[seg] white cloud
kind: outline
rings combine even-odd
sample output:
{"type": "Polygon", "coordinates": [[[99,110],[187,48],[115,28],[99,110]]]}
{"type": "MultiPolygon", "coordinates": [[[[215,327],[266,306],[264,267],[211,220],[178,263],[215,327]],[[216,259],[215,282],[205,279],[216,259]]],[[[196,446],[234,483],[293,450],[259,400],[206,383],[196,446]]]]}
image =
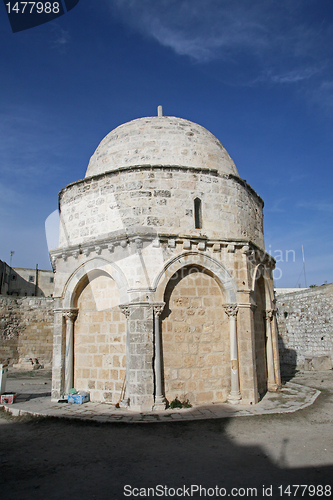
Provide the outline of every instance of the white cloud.
{"type": "Polygon", "coordinates": [[[61,52],[64,51],[67,46],[70,42],[70,36],[69,32],[63,29],[58,23],[54,22],[52,24],[52,29],[53,39],[51,43],[53,48],[60,50],[61,52]]]}
{"type": "Polygon", "coordinates": [[[111,0],[110,4],[114,14],[118,15],[128,24],[145,34],[151,36],[164,46],[172,48],[177,54],[189,56],[198,62],[203,62],[219,57],[229,57],[233,50],[258,50],[268,45],[269,31],[265,25],[261,10],[266,11],[266,1],[257,1],[255,5],[247,0],[230,1],[204,0],[165,0],[156,2],[152,0],[111,0]]]}
{"type": "Polygon", "coordinates": [[[333,203],[331,202],[319,201],[321,202],[299,202],[297,205],[298,208],[303,208],[311,210],[324,212],[328,213],[332,213],[333,211],[333,203]]]}
{"type": "MultiPolygon", "coordinates": [[[[178,54],[187,55],[199,62],[221,57],[232,57],[235,52],[243,52],[261,58],[273,52],[285,53],[289,56],[308,59],[312,54],[315,61],[318,57],[318,46],[321,42],[320,33],[311,27],[303,24],[298,17],[305,4],[297,0],[282,0],[278,2],[270,0],[158,0],[108,0],[114,14],[120,16],[124,22],[145,34],[151,36],[163,45],[171,48],[178,54]]],[[[327,34],[323,31],[322,38],[327,34]]]]}
{"type": "Polygon", "coordinates": [[[286,198],[276,199],[271,205],[271,203],[266,206],[265,209],[266,212],[271,212],[280,213],[285,212],[285,208],[282,208],[281,205],[285,204],[286,200],[286,198]]]}
{"type": "Polygon", "coordinates": [[[309,12],[317,6],[315,0],[279,0],[106,0],[110,6],[114,16],[121,19],[123,23],[147,37],[151,37],[163,46],[172,49],[177,55],[189,57],[193,61],[200,64],[206,64],[213,61],[222,61],[225,66],[224,71],[217,76],[229,85],[246,86],[255,86],[270,83],[276,85],[298,85],[308,100],[330,108],[333,104],[332,69],[333,49],[333,24],[329,17],[313,20],[309,12]]]}
{"type": "Polygon", "coordinates": [[[258,77],[253,83],[268,81],[275,83],[282,84],[286,84],[297,83],[302,81],[307,80],[318,74],[322,72],[323,68],[318,67],[310,67],[302,68],[280,73],[274,73],[273,70],[267,70],[258,77]]]}

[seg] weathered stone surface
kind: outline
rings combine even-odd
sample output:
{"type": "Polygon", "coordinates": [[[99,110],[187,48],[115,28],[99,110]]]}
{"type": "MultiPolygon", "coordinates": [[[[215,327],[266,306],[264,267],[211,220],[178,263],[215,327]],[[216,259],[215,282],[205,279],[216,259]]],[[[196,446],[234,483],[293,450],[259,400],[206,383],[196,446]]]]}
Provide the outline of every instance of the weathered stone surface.
{"type": "Polygon", "coordinates": [[[304,363],[304,370],[309,371],[320,371],[331,370],[332,368],[332,361],[331,356],[327,355],[322,355],[324,356],[316,356],[312,358],[305,358],[304,363]]]}
{"type": "Polygon", "coordinates": [[[319,369],[319,365],[330,367],[329,361],[319,361],[320,358],[328,356],[332,361],[333,357],[333,311],[332,307],[333,299],[333,284],[311,288],[286,294],[277,295],[276,304],[278,310],[279,346],[281,363],[300,367],[307,366],[307,369],[319,369]]]}
{"type": "Polygon", "coordinates": [[[50,366],[52,358],[53,338],[53,316],[54,302],[52,298],[28,297],[8,297],[0,297],[0,363],[20,364],[28,361],[29,367],[40,365],[50,366]]]}
{"type": "Polygon", "coordinates": [[[87,170],[86,177],[92,176],[121,167],[128,165],[144,165],[148,164],[181,165],[218,169],[222,173],[238,175],[236,166],[222,145],[209,131],[197,124],[180,118],[164,116],[166,117],[146,117],[121,125],[111,132],[104,138],[91,158],[87,170]]]}

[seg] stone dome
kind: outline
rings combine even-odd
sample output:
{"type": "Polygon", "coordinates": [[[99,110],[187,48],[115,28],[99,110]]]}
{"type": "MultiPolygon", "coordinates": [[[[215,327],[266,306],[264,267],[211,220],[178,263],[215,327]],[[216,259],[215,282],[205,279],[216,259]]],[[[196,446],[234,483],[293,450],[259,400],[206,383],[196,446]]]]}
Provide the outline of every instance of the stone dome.
{"type": "Polygon", "coordinates": [[[85,177],[90,177],[112,171],[122,167],[139,166],[143,165],[182,166],[201,169],[205,168],[216,170],[221,174],[231,174],[239,177],[237,169],[233,161],[219,140],[205,128],[195,123],[181,118],[166,116],[157,116],[136,119],[121,125],[109,133],[100,143],[90,160],[85,177]]]}

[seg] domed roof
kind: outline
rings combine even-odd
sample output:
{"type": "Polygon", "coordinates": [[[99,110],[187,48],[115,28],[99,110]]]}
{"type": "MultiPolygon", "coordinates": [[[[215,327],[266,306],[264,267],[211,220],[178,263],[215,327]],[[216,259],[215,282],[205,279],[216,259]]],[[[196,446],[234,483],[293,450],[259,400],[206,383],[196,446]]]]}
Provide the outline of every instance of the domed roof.
{"type": "Polygon", "coordinates": [[[166,116],[156,116],[137,119],[121,125],[109,133],[101,142],[92,156],[87,169],[86,177],[94,176],[123,167],[146,165],[181,166],[197,168],[208,168],[217,170],[222,174],[228,174],[239,175],[235,164],[225,149],[215,136],[202,126],[181,118],[166,116]]]}

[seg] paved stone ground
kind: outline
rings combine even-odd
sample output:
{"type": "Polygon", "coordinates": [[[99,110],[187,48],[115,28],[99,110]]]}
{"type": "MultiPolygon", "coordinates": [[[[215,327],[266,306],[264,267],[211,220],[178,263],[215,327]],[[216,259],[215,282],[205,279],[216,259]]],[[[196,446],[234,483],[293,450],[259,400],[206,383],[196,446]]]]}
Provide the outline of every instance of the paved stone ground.
{"type": "MultiPolygon", "coordinates": [[[[120,499],[140,497],[148,498],[191,497],[195,498],[233,496],[265,498],[330,498],[333,474],[333,371],[317,373],[297,373],[277,398],[281,398],[279,402],[268,399],[253,408],[231,407],[228,415],[221,412],[222,419],[209,407],[198,407],[186,412],[172,412],[182,417],[175,421],[170,417],[160,421],[160,416],[153,415],[154,421],[142,422],[146,416],[139,416],[128,425],[124,419],[107,423],[99,421],[110,417],[110,413],[71,414],[66,412],[84,411],[85,405],[62,405],[63,418],[23,416],[15,417],[4,410],[0,411],[0,485],[1,497],[11,500],[41,499],[56,500],[120,499]],[[296,411],[293,402],[308,390],[300,389],[299,385],[305,386],[314,397],[320,391],[313,403],[296,411]],[[257,414],[243,413],[243,418],[232,418],[242,412],[256,410],[257,414]],[[274,413],[281,404],[288,413],[274,413]],[[309,486],[306,490],[293,487],[300,484],[309,486]],[[183,416],[192,412],[191,420],[183,420],[183,416]],[[165,490],[163,495],[159,495],[158,485],[165,490]],[[173,488],[180,488],[177,495],[173,488]]],[[[50,398],[39,394],[50,392],[49,379],[43,380],[43,373],[38,373],[22,379],[12,373],[7,386],[21,388],[17,392],[25,394],[27,401],[12,405],[12,409],[50,398]]]]}
{"type": "Polygon", "coordinates": [[[312,404],[320,393],[318,390],[291,382],[286,382],[278,393],[267,393],[261,402],[255,405],[246,405],[216,404],[196,406],[189,409],[168,410],[161,412],[155,412],[140,413],[118,408],[111,404],[87,402],[81,405],[64,403],[52,403],[50,399],[51,382],[49,372],[38,371],[34,372],[21,372],[12,369],[13,373],[9,375],[6,386],[6,392],[17,392],[16,404],[1,405],[14,416],[29,415],[47,417],[60,417],[103,422],[123,422],[127,423],[150,422],[169,422],[175,420],[183,420],[181,421],[221,418],[279,413],[289,413],[306,407],[312,404]]]}

